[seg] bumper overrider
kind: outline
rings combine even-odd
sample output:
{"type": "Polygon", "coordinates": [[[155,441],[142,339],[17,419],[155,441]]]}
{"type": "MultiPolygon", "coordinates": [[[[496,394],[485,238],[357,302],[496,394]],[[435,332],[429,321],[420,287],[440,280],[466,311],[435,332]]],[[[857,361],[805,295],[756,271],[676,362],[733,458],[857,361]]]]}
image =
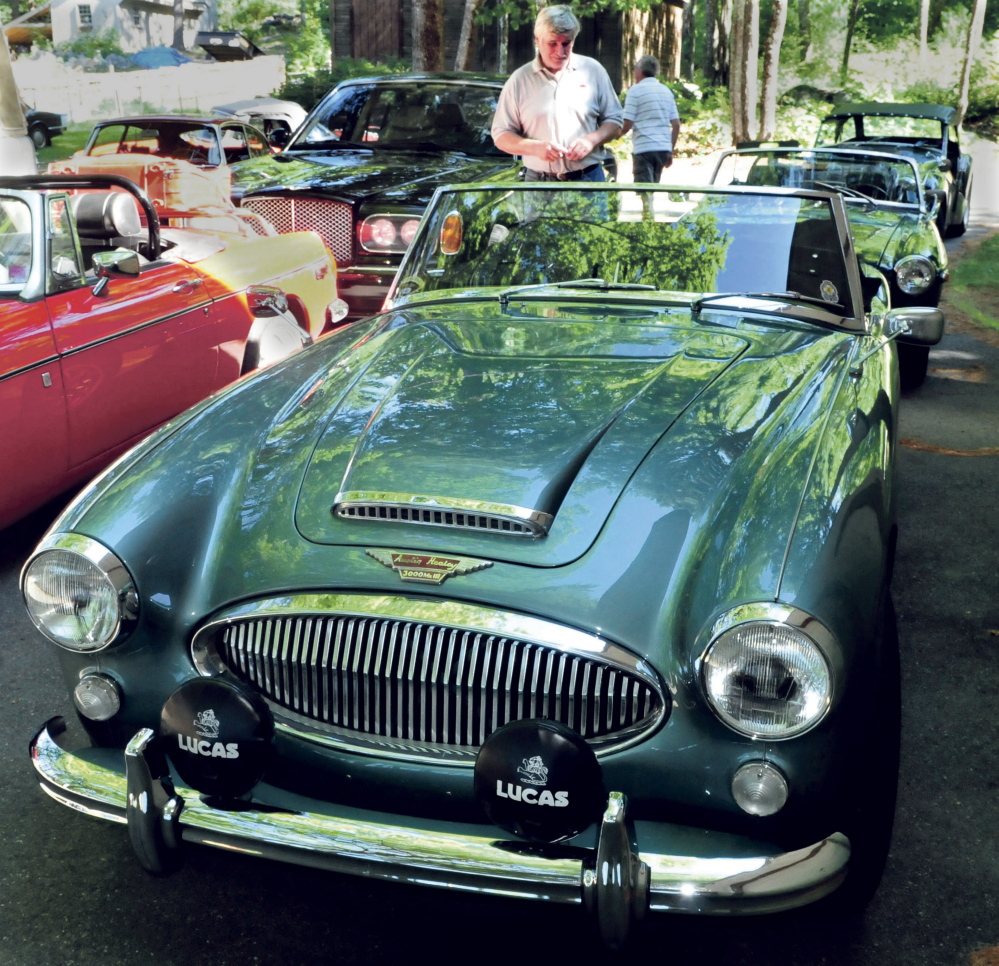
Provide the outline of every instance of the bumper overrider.
{"type": "Polygon", "coordinates": [[[154,732],[145,728],[135,735],[123,753],[108,749],[70,750],[64,746],[65,724],[58,716],[47,722],[31,741],[31,757],[41,788],[56,801],[86,814],[126,825],[139,861],[149,872],[164,873],[178,864],[183,841],[319,868],[480,893],[581,904],[596,918],[605,943],[618,949],[647,910],[710,914],[766,914],[805,905],[833,891],[845,877],[851,849],[846,837],[838,832],[806,848],[784,853],[732,846],[732,836],[700,837],[702,855],[642,850],[642,838],[661,844],[685,839],[683,827],[627,820],[625,795],[610,791],[598,822],[594,848],[539,844],[509,836],[493,826],[437,823],[292,797],[261,782],[248,795],[236,800],[201,794],[176,783],[154,732]]]}

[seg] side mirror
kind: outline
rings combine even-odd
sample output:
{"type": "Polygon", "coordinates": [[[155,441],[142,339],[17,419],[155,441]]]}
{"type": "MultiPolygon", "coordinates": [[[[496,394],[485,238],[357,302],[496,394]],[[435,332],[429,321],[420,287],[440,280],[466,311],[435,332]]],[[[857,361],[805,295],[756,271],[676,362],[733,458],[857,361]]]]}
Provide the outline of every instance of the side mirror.
{"type": "Polygon", "coordinates": [[[952,170],[952,162],[948,159],[941,159],[938,163],[938,167],[940,171],[944,172],[948,172],[952,170]]]}
{"type": "Polygon", "coordinates": [[[277,127],[268,134],[268,142],[271,147],[280,149],[287,145],[291,138],[291,132],[285,128],[277,127]]]}
{"type": "Polygon", "coordinates": [[[889,310],[887,314],[886,323],[886,331],[889,336],[897,336],[900,342],[917,345],[934,345],[940,342],[944,333],[945,317],[939,309],[923,306],[914,306],[889,310]]]}
{"type": "Polygon", "coordinates": [[[105,277],[113,273],[132,276],[138,276],[140,272],[140,262],[138,254],[132,250],[119,249],[111,251],[103,251],[95,253],[92,257],[92,263],[99,276],[105,277]]]}
{"type": "Polygon", "coordinates": [[[137,277],[141,270],[141,264],[137,253],[126,249],[119,249],[111,251],[104,251],[95,253],[92,258],[92,263],[99,279],[91,292],[94,296],[102,295],[108,284],[112,273],[137,277]]]}

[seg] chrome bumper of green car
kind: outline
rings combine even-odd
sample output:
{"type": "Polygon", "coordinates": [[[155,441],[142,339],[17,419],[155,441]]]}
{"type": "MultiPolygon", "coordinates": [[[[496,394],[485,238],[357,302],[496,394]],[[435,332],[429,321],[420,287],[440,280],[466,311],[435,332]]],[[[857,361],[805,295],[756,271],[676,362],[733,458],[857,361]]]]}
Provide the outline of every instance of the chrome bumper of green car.
{"type": "MultiPolygon", "coordinates": [[[[839,832],[806,848],[786,853],[702,856],[641,851],[641,826],[625,828],[624,797],[612,792],[595,849],[543,847],[491,833],[491,827],[422,822],[399,825],[399,816],[331,806],[328,812],[299,810],[256,801],[219,807],[205,802],[194,792],[155,778],[144,757],[153,736],[147,729],[134,737],[118,766],[109,752],[73,752],[61,747],[62,718],[48,721],[31,742],[32,761],[42,789],[54,799],[85,814],[128,825],[131,840],[144,867],[160,872],[182,840],[319,868],[489,894],[583,904],[601,916],[640,918],[645,909],[706,914],[751,914],[775,912],[807,904],[833,891],[845,877],[851,847],[839,832]],[[639,852],[630,852],[630,834],[638,834],[639,852]]],[[[318,803],[301,799],[301,805],[316,808],[318,803]]]]}

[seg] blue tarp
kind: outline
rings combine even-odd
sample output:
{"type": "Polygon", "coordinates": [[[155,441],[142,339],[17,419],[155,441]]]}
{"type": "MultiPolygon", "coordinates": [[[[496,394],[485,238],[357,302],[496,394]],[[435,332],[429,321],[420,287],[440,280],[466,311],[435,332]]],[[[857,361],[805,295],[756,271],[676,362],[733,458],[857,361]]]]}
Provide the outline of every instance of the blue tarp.
{"type": "Polygon", "coordinates": [[[192,58],[172,48],[164,46],[146,48],[132,55],[130,59],[135,65],[141,68],[150,69],[162,67],[176,66],[186,63],[192,62],[192,58]]]}

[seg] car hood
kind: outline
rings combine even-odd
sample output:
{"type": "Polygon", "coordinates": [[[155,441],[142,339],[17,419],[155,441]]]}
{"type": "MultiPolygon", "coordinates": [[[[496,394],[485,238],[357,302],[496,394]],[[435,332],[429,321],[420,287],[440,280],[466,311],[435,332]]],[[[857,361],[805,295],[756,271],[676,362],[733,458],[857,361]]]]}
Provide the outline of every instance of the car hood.
{"type": "Polygon", "coordinates": [[[899,235],[914,231],[918,225],[919,219],[918,210],[904,211],[896,207],[891,209],[868,205],[864,206],[852,204],[846,205],[853,238],[859,254],[868,262],[888,270],[892,267],[891,260],[886,254],[892,251],[899,235]]]}
{"type": "Polygon", "coordinates": [[[426,205],[437,187],[447,184],[491,180],[506,173],[513,179],[517,169],[509,159],[501,157],[475,158],[456,152],[414,152],[341,149],[334,151],[296,152],[286,155],[290,160],[279,161],[272,158],[260,158],[233,166],[233,193],[240,198],[249,194],[299,192],[318,193],[345,200],[371,201],[377,199],[396,205],[426,205]]]}

